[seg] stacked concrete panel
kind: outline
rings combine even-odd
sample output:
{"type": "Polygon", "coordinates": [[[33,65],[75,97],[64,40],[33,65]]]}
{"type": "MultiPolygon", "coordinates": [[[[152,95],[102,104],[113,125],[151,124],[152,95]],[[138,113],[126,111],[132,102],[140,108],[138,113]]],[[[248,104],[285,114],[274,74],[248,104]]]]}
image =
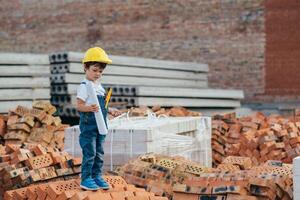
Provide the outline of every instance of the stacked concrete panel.
{"type": "Polygon", "coordinates": [[[295,199],[300,199],[300,157],[297,157],[293,159],[293,176],[294,174],[293,178],[294,194],[294,199],[297,200],[295,199]]]}
{"type": "MultiPolygon", "coordinates": [[[[240,106],[240,101],[243,97],[243,92],[236,90],[226,90],[208,89],[208,84],[207,80],[208,68],[207,64],[202,64],[187,62],[179,62],[123,56],[110,56],[114,63],[106,68],[102,80],[104,86],[113,88],[113,95],[111,102],[115,105],[122,105],[127,107],[136,106],[151,106],[159,104],[167,107],[178,106],[182,106],[194,108],[235,108],[240,106]]],[[[60,107],[60,114],[70,116],[74,116],[78,115],[73,105],[76,103],[76,90],[80,82],[84,77],[83,67],[81,61],[84,55],[83,53],[71,52],[64,52],[62,53],[54,53],[49,56],[51,64],[51,85],[52,103],[60,107]]]]}
{"type": "Polygon", "coordinates": [[[31,54],[9,53],[0,53],[0,113],[7,113],[9,108],[18,105],[27,106],[31,106],[33,100],[50,100],[50,63],[47,54],[31,54]]]}

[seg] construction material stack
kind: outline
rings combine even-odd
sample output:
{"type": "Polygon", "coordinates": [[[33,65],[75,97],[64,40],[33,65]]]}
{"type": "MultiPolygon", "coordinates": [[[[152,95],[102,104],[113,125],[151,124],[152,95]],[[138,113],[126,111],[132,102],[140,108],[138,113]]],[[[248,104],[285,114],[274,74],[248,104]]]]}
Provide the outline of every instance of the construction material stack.
{"type": "Polygon", "coordinates": [[[16,105],[26,106],[30,106],[34,100],[50,100],[50,63],[47,54],[32,54],[10,53],[0,53],[0,113],[7,113],[9,108],[13,107],[16,105]]]}
{"type": "Polygon", "coordinates": [[[213,160],[213,164],[216,166],[223,161],[226,157],[231,155],[240,156],[248,156],[256,165],[263,163],[267,160],[279,160],[285,163],[292,163],[292,159],[300,155],[300,114],[289,118],[285,118],[279,115],[273,115],[267,116],[262,113],[255,113],[249,116],[237,118],[233,112],[228,114],[215,116],[213,122],[212,140],[213,160]]]}
{"type": "MultiPolygon", "coordinates": [[[[209,89],[207,80],[208,68],[207,64],[202,64],[187,62],[180,62],[122,56],[117,56],[109,55],[113,62],[113,64],[107,67],[101,80],[105,87],[113,87],[113,95],[111,102],[117,105],[126,105],[126,107],[137,106],[147,106],[160,105],[165,107],[182,106],[193,108],[214,108],[232,109],[240,106],[240,101],[243,97],[243,92],[236,90],[227,90],[209,89]]],[[[51,69],[51,85],[52,103],[58,106],[60,115],[65,116],[79,116],[73,105],[76,103],[76,90],[80,82],[84,77],[84,72],[82,63],[83,53],[73,52],[65,52],[61,53],[54,53],[50,55],[51,69]]]]}
{"type": "Polygon", "coordinates": [[[59,200],[124,200],[169,200],[165,197],[155,196],[154,193],[147,192],[142,188],[138,188],[131,184],[127,184],[125,180],[121,177],[117,176],[103,176],[110,186],[110,190],[86,191],[81,190],[79,186],[79,179],[74,179],[67,181],[62,181],[52,182],[47,184],[43,184],[35,185],[24,188],[19,189],[6,192],[4,198],[5,200],[24,199],[29,199],[27,200],[36,199],[59,200]]]}
{"type": "Polygon", "coordinates": [[[9,144],[4,146],[0,145],[0,154],[1,158],[0,167],[0,181],[1,185],[0,192],[1,197],[5,191],[25,187],[29,185],[48,182],[51,181],[66,180],[74,178],[78,178],[79,172],[80,174],[81,158],[75,158],[66,153],[54,148],[46,148],[40,145],[28,144],[22,145],[15,145],[9,144]]]}
{"type": "Polygon", "coordinates": [[[254,166],[250,158],[244,157],[228,157],[216,168],[212,168],[206,167],[180,157],[173,157],[151,154],[147,154],[129,162],[116,170],[116,173],[121,176],[129,183],[145,188],[149,191],[161,196],[166,196],[170,199],[174,200],[191,199],[202,199],[213,200],[217,199],[228,200],[253,200],[266,199],[270,200],[283,199],[293,199],[293,176],[292,165],[284,164],[279,161],[270,161],[258,166],[254,166]]]}
{"type": "MultiPolygon", "coordinates": [[[[137,117],[121,119],[121,118],[109,121],[109,133],[106,138],[106,141],[104,145],[104,168],[111,170],[118,166],[122,165],[131,159],[135,158],[140,155],[151,152],[168,155],[181,155],[204,165],[205,166],[211,166],[211,147],[210,143],[211,137],[211,122],[209,117],[162,117],[158,118],[149,116],[150,117],[137,117]]],[[[74,156],[81,155],[81,150],[78,142],[80,131],[78,126],[74,126],[67,129],[65,135],[65,151],[74,156]]]]}
{"type": "Polygon", "coordinates": [[[70,126],[68,125],[62,124],[60,117],[53,116],[57,109],[48,102],[41,101],[37,101],[33,103],[32,108],[22,106],[18,106],[14,109],[11,109],[8,116],[4,116],[0,117],[0,135],[4,140],[4,144],[22,144],[26,142],[40,144],[46,147],[50,147],[57,148],[62,150],[64,146],[64,129],[70,126]]]}

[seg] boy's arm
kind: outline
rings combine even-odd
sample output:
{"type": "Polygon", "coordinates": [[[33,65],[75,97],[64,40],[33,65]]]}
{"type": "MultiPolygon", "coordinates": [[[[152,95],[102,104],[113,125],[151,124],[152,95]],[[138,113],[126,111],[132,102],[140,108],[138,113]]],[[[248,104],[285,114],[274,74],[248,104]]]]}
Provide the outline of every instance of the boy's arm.
{"type": "Polygon", "coordinates": [[[77,98],[77,110],[80,112],[98,112],[99,109],[97,105],[95,104],[91,105],[87,106],[89,105],[85,105],[85,101],[81,100],[83,99],[77,98]]]}

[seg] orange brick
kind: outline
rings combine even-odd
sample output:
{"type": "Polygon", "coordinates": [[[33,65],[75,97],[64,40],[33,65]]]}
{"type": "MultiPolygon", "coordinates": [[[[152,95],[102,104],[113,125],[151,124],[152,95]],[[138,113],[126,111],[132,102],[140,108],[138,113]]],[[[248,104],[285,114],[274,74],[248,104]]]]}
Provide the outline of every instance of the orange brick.
{"type": "Polygon", "coordinates": [[[31,130],[29,126],[25,123],[16,123],[18,124],[13,124],[8,126],[8,128],[7,126],[8,130],[20,130],[24,131],[28,133],[30,133],[30,129],[31,130]]]}
{"type": "Polygon", "coordinates": [[[53,161],[50,155],[51,154],[44,154],[46,155],[42,155],[30,158],[27,161],[27,163],[31,170],[32,169],[37,169],[45,167],[47,167],[53,164],[53,161]]]}
{"type": "Polygon", "coordinates": [[[125,190],[128,191],[137,191],[135,186],[131,184],[127,184],[125,187],[125,190]]]}
{"type": "Polygon", "coordinates": [[[143,196],[142,197],[138,196],[135,196],[131,197],[127,197],[126,200],[149,200],[149,197],[143,196]]]}
{"type": "Polygon", "coordinates": [[[3,136],[4,136],[7,130],[6,131],[7,127],[6,122],[3,116],[0,116],[0,135],[3,136]]]}
{"type": "MultiPolygon", "coordinates": [[[[113,191],[125,191],[125,187],[122,185],[120,185],[117,184],[112,186],[113,188],[112,187],[113,191]]],[[[74,169],[74,168],[73,167],[73,169],[74,169]]]]}
{"type": "Polygon", "coordinates": [[[13,190],[11,191],[7,191],[4,195],[4,200],[21,200],[26,199],[26,188],[22,188],[20,189],[13,190]]]}
{"type": "Polygon", "coordinates": [[[143,192],[147,191],[143,188],[136,188],[136,192],[135,193],[139,192],[143,192]]]}
{"type": "Polygon", "coordinates": [[[21,146],[22,145],[16,144],[7,144],[5,145],[6,149],[7,154],[8,153],[12,153],[18,150],[21,146]]]}
{"type": "Polygon", "coordinates": [[[69,199],[71,200],[83,200],[91,193],[93,192],[91,191],[81,191],[79,192],[78,192],[73,196],[69,199]]]}
{"type": "Polygon", "coordinates": [[[67,200],[71,198],[77,193],[79,193],[77,192],[81,190],[68,190],[70,191],[65,191],[59,195],[57,199],[55,200],[67,200]]]}
{"type": "Polygon", "coordinates": [[[4,200],[13,200],[14,192],[13,190],[9,191],[6,191],[4,194],[4,200]]]}
{"type": "Polygon", "coordinates": [[[151,195],[149,199],[152,200],[168,200],[168,198],[166,197],[152,196],[151,195]]]}
{"type": "Polygon", "coordinates": [[[47,154],[47,152],[44,147],[39,144],[40,145],[36,145],[33,149],[32,147],[32,150],[36,156],[38,156],[42,155],[47,154]]]}
{"type": "Polygon", "coordinates": [[[108,200],[112,200],[112,198],[110,194],[108,193],[104,193],[100,191],[95,192],[91,193],[83,200],[97,200],[101,199],[105,200],[103,199],[108,200]]]}
{"type": "Polygon", "coordinates": [[[186,185],[199,186],[203,187],[207,187],[209,183],[207,179],[201,177],[197,178],[199,177],[194,177],[184,180],[184,182],[186,185]]]}
{"type": "Polygon", "coordinates": [[[199,195],[195,194],[180,193],[174,192],[173,196],[173,200],[199,200],[199,195]]]}
{"type": "Polygon", "coordinates": [[[134,196],[134,193],[131,191],[125,191],[124,195],[125,193],[125,197],[129,197],[134,196]]]}
{"type": "Polygon", "coordinates": [[[73,164],[76,165],[74,166],[81,165],[82,161],[82,158],[81,157],[77,157],[72,159],[73,160],[73,164]]]}
{"type": "Polygon", "coordinates": [[[47,191],[49,186],[45,184],[41,185],[40,184],[37,188],[37,192],[38,200],[45,200],[47,195],[46,191],[47,191]]]}
{"type": "Polygon", "coordinates": [[[50,199],[54,199],[58,198],[59,195],[66,191],[71,190],[75,190],[80,189],[79,185],[73,180],[69,180],[71,181],[57,182],[56,182],[49,184],[49,186],[47,190],[47,195],[52,198],[50,199]]]}
{"type": "Polygon", "coordinates": [[[27,188],[26,193],[26,194],[28,198],[28,200],[35,200],[37,197],[37,189],[38,185],[33,185],[35,186],[31,186],[27,188]]]}
{"type": "Polygon", "coordinates": [[[45,200],[54,200],[52,199],[48,196],[47,195],[45,200]]]}
{"type": "Polygon", "coordinates": [[[229,156],[224,159],[223,163],[228,163],[232,164],[239,165],[241,169],[250,169],[252,166],[252,162],[250,158],[248,157],[233,156],[229,156]]]}
{"type": "Polygon", "coordinates": [[[147,187],[148,191],[149,191],[155,194],[155,195],[162,196],[163,196],[165,192],[164,189],[164,188],[154,185],[148,185],[148,189],[147,187]]]}
{"type": "Polygon", "coordinates": [[[111,192],[110,194],[112,199],[115,200],[125,200],[125,196],[126,198],[125,193],[126,192],[111,192]]]}
{"type": "Polygon", "coordinates": [[[132,175],[128,174],[125,174],[124,177],[128,183],[137,185],[138,186],[144,187],[148,185],[148,182],[149,180],[142,178],[132,175]]]}
{"type": "Polygon", "coordinates": [[[115,186],[116,187],[121,186],[125,187],[127,184],[125,180],[120,176],[103,176],[103,177],[111,186],[115,186]]]}
{"type": "Polygon", "coordinates": [[[10,161],[11,158],[10,155],[3,155],[1,156],[0,157],[0,162],[6,162],[10,161]]]}
{"type": "Polygon", "coordinates": [[[149,198],[150,194],[149,192],[143,191],[135,191],[134,194],[135,196],[143,198],[144,197],[145,197],[149,198]]]}
{"type": "Polygon", "coordinates": [[[14,196],[15,199],[18,200],[26,200],[27,198],[26,191],[27,189],[26,188],[22,188],[22,190],[18,189],[20,190],[15,191],[14,196]]]}

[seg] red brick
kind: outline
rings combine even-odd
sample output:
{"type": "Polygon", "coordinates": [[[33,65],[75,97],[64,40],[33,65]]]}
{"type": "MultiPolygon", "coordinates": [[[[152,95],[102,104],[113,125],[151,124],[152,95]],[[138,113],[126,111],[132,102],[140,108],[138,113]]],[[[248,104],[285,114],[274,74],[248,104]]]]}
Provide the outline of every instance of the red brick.
{"type": "Polygon", "coordinates": [[[68,190],[70,191],[65,191],[60,194],[55,200],[67,200],[74,196],[74,195],[80,191],[81,190],[68,190]]]}
{"type": "Polygon", "coordinates": [[[152,200],[168,200],[168,198],[166,197],[152,196],[151,195],[149,199],[152,200]]]}
{"type": "Polygon", "coordinates": [[[47,185],[49,184],[42,184],[44,185],[39,185],[37,188],[37,195],[39,200],[45,200],[47,195],[47,194],[46,190],[47,191],[49,186],[47,185]]]}
{"type": "Polygon", "coordinates": [[[82,161],[82,157],[75,157],[77,158],[73,158],[73,163],[75,166],[80,165],[81,165],[82,161]]]}
{"type": "Polygon", "coordinates": [[[91,191],[79,191],[81,192],[77,192],[74,196],[69,199],[71,200],[83,200],[91,193],[93,192],[91,191]]]}
{"type": "Polygon", "coordinates": [[[101,191],[97,191],[97,192],[90,193],[84,200],[97,200],[101,199],[105,200],[103,199],[108,200],[112,200],[112,199],[109,193],[102,193],[101,191]]]}
{"type": "Polygon", "coordinates": [[[3,135],[7,132],[6,128],[7,130],[6,122],[3,116],[0,115],[0,135],[3,136],[5,136],[3,135]]]}
{"type": "Polygon", "coordinates": [[[173,200],[199,200],[199,195],[195,194],[180,193],[174,192],[173,196],[173,200]]]}
{"type": "Polygon", "coordinates": [[[36,145],[33,149],[32,147],[32,150],[36,156],[38,156],[42,155],[47,154],[47,152],[44,147],[40,145],[36,145]]]}
{"type": "Polygon", "coordinates": [[[53,161],[50,155],[51,154],[46,154],[44,155],[36,156],[28,159],[28,163],[27,161],[29,167],[31,168],[29,169],[37,169],[45,167],[47,167],[53,164],[53,161]]]}
{"type": "Polygon", "coordinates": [[[125,200],[125,196],[126,198],[125,193],[126,192],[121,192],[123,191],[119,192],[111,192],[110,194],[112,199],[115,200],[125,200]]]}
{"type": "Polygon", "coordinates": [[[48,196],[54,199],[59,198],[57,197],[63,193],[63,192],[71,190],[76,190],[80,188],[78,184],[73,180],[69,180],[71,181],[57,182],[49,184],[47,191],[48,196]]]}
{"type": "Polygon", "coordinates": [[[149,200],[149,197],[143,196],[142,197],[138,196],[135,196],[131,197],[127,197],[126,200],[149,200]]]}
{"type": "Polygon", "coordinates": [[[119,187],[117,186],[121,187],[119,186],[125,187],[127,184],[125,180],[120,176],[103,176],[104,179],[112,186],[119,187]]]}
{"type": "Polygon", "coordinates": [[[13,190],[9,191],[6,191],[4,194],[4,200],[13,200],[13,196],[14,192],[13,190]]]}
{"type": "Polygon", "coordinates": [[[28,200],[35,200],[37,197],[37,189],[38,185],[35,185],[28,187],[26,191],[26,194],[28,198],[28,200]]]}
{"type": "Polygon", "coordinates": [[[143,197],[147,197],[147,199],[150,195],[150,193],[145,191],[135,191],[134,194],[135,196],[143,198],[143,197]]]}
{"type": "Polygon", "coordinates": [[[26,200],[27,198],[26,191],[27,189],[26,188],[22,188],[22,190],[18,189],[19,190],[15,191],[14,198],[17,200],[26,200]]]}

